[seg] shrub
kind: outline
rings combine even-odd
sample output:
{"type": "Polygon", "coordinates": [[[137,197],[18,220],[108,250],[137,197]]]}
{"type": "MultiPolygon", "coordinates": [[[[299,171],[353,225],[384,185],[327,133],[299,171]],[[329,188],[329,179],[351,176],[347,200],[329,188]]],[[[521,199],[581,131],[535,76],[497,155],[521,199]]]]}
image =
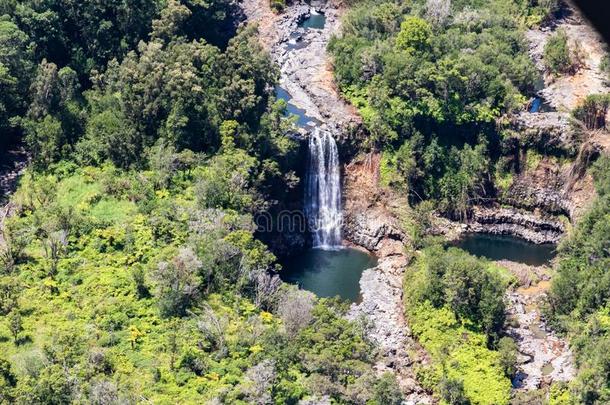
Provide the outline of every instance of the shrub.
{"type": "Polygon", "coordinates": [[[464,392],[464,385],[462,381],[455,379],[447,378],[443,378],[440,383],[440,390],[443,400],[452,405],[467,405],[471,403],[466,396],[464,392]]]}
{"type": "Polygon", "coordinates": [[[596,94],[587,96],[581,104],[573,110],[572,114],[575,119],[581,122],[589,130],[602,129],[606,127],[606,118],[610,104],[610,94],[596,94]]]}
{"type": "Polygon", "coordinates": [[[500,359],[501,365],[504,370],[506,376],[510,378],[514,376],[516,372],[517,360],[517,353],[518,347],[514,340],[509,337],[504,337],[499,340],[498,345],[498,350],[500,354],[500,359]]]}
{"type": "Polygon", "coordinates": [[[275,12],[280,13],[285,10],[286,5],[286,1],[284,0],[270,0],[270,5],[271,9],[275,12]]]}
{"type": "Polygon", "coordinates": [[[550,38],[544,48],[544,60],[548,70],[553,73],[558,74],[562,74],[573,73],[575,69],[575,65],[570,52],[567,34],[562,29],[550,38]]]}

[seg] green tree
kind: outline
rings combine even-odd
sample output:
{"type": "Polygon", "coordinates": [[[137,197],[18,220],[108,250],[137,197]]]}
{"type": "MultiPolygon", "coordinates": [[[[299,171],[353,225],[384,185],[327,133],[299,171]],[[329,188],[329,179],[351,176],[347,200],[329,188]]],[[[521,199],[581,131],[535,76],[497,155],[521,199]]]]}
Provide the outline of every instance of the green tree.
{"type": "Polygon", "coordinates": [[[582,102],[582,103],[573,110],[572,115],[575,119],[582,123],[587,130],[606,129],[606,118],[610,104],[610,94],[596,94],[587,96],[582,102]]]}
{"type": "Polygon", "coordinates": [[[507,377],[511,378],[515,376],[517,369],[518,357],[518,347],[516,343],[512,338],[508,337],[502,337],[498,342],[498,351],[500,354],[500,359],[501,365],[507,377]]]}
{"type": "Polygon", "coordinates": [[[454,405],[470,405],[470,400],[465,396],[463,382],[459,380],[455,379],[447,378],[443,378],[440,383],[440,389],[441,395],[444,401],[449,404],[454,405]]]}
{"type": "Polygon", "coordinates": [[[14,403],[15,398],[14,395],[14,391],[17,384],[17,379],[15,375],[12,371],[10,362],[0,357],[0,403],[7,404],[14,403]]]}
{"type": "Polygon", "coordinates": [[[38,121],[28,120],[24,122],[25,140],[35,158],[36,164],[39,168],[45,168],[60,158],[61,154],[61,148],[65,143],[65,134],[59,120],[50,115],[46,115],[42,120],[38,121]]]}
{"type": "Polygon", "coordinates": [[[3,135],[0,139],[0,148],[3,148],[16,137],[14,118],[24,114],[27,104],[27,92],[33,69],[31,48],[29,44],[30,39],[27,34],[20,30],[16,24],[0,17],[0,131],[3,135]]]}
{"type": "Polygon", "coordinates": [[[163,262],[159,263],[153,275],[157,285],[157,296],[161,314],[166,317],[177,316],[182,316],[186,314],[186,310],[193,304],[200,294],[200,287],[201,281],[198,274],[202,264],[190,248],[182,248],[170,262],[163,262]]]}
{"type": "Polygon", "coordinates": [[[420,18],[413,16],[408,16],[402,23],[396,39],[396,44],[397,48],[410,54],[417,52],[422,52],[427,50],[431,44],[430,38],[432,34],[431,28],[428,22],[420,18]]]}
{"type": "Polygon", "coordinates": [[[13,342],[17,343],[21,332],[23,331],[23,327],[22,318],[20,312],[18,308],[14,308],[8,316],[9,329],[13,338],[13,342]]]}
{"type": "Polygon", "coordinates": [[[35,403],[54,405],[66,404],[72,402],[72,387],[64,369],[60,364],[52,364],[42,369],[39,376],[36,381],[32,381],[33,386],[31,400],[35,403]]]}
{"type": "Polygon", "coordinates": [[[547,69],[553,73],[572,73],[574,70],[574,63],[571,56],[568,44],[568,38],[566,32],[563,30],[559,30],[558,32],[549,38],[544,48],[544,58],[547,69]]]}
{"type": "Polygon", "coordinates": [[[398,405],[402,403],[404,399],[395,377],[392,373],[384,373],[375,384],[373,397],[377,404],[392,405],[398,405]]]}

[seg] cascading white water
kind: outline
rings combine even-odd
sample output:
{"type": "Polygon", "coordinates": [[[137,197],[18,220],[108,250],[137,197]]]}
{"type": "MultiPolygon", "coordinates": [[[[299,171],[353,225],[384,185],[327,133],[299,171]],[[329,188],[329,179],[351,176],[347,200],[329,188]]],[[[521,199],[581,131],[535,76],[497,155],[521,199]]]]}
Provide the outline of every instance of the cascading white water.
{"type": "Polygon", "coordinates": [[[341,199],[340,169],[337,145],[331,134],[319,128],[315,128],[309,139],[309,165],[306,178],[305,205],[305,211],[313,237],[313,244],[315,248],[330,249],[337,249],[341,247],[341,228],[342,222],[341,199]]]}

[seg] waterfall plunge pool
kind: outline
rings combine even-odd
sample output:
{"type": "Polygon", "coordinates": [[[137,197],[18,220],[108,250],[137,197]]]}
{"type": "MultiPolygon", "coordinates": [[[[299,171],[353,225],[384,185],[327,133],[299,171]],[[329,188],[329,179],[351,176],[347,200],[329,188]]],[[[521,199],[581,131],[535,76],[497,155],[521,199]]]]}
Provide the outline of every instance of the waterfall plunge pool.
{"type": "Polygon", "coordinates": [[[311,249],[301,254],[287,259],[282,263],[283,269],[279,274],[283,281],[299,285],[302,289],[310,291],[320,297],[331,297],[338,296],[351,302],[357,302],[360,298],[360,289],[359,282],[364,270],[375,267],[377,263],[376,257],[359,250],[346,248],[331,250],[311,249]]]}
{"type": "Polygon", "coordinates": [[[500,235],[477,233],[464,235],[460,240],[456,241],[453,245],[466,251],[476,256],[484,257],[490,260],[507,260],[533,266],[539,266],[548,264],[556,256],[556,245],[549,244],[537,245],[516,237],[500,235]]]}

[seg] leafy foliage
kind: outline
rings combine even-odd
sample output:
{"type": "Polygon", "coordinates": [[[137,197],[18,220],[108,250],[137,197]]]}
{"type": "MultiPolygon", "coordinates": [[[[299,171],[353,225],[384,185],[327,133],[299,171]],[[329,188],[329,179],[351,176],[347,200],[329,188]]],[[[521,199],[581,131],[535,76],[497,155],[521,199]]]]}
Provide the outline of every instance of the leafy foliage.
{"type": "Polygon", "coordinates": [[[229,197],[208,208],[196,195],[194,184],[215,178],[199,175],[215,166],[205,162],[200,166],[178,168],[162,183],[157,172],[118,169],[113,166],[79,168],[65,161],[47,173],[29,172],[13,199],[18,209],[12,230],[29,230],[24,255],[15,263],[14,270],[1,278],[3,315],[0,319],[2,352],[11,360],[4,369],[0,395],[24,403],[66,403],[80,398],[91,403],[108,397],[129,402],[141,397],[157,403],[199,403],[216,399],[230,403],[275,402],[292,404],[305,397],[320,398],[327,395],[340,404],[389,398],[397,404],[401,399],[392,376],[378,379],[372,371],[374,352],[357,324],[343,318],[348,306],[335,300],[316,300],[311,295],[274,282],[275,266],[275,258],[252,236],[249,207],[232,205],[232,193],[248,193],[247,189],[219,190],[229,197]],[[52,255],[49,251],[51,235],[62,230],[65,237],[52,255]]]}
{"type": "Polygon", "coordinates": [[[372,2],[364,1],[350,11],[343,26],[342,36],[331,39],[329,49],[334,59],[335,76],[348,99],[359,108],[370,134],[365,147],[384,150],[390,155],[408,156],[409,165],[397,171],[393,180],[401,191],[410,193],[414,201],[427,200],[439,201],[439,209],[454,217],[465,217],[471,205],[492,192],[488,184],[493,175],[492,165],[499,152],[499,137],[494,123],[501,115],[519,110],[525,103],[525,95],[533,93],[537,73],[526,52],[520,17],[533,11],[519,1],[455,2],[449,7],[442,2],[372,2]]]}
{"type": "Polygon", "coordinates": [[[573,117],[584,125],[587,130],[606,129],[606,117],[610,104],[610,94],[596,94],[587,96],[578,107],[576,107],[572,113],[573,117]]]}
{"type": "Polygon", "coordinates": [[[455,248],[444,249],[440,246],[433,246],[423,250],[414,263],[406,272],[404,283],[406,313],[414,334],[433,359],[432,365],[419,369],[419,379],[448,403],[505,404],[509,402],[511,384],[505,372],[510,363],[504,343],[500,343],[500,352],[493,350],[504,324],[504,308],[503,295],[509,278],[502,278],[490,264],[455,248]]]}
{"type": "Polygon", "coordinates": [[[549,313],[556,326],[569,332],[579,367],[578,379],[571,386],[572,395],[578,402],[588,404],[604,403],[610,400],[610,391],[608,387],[608,359],[607,352],[610,342],[610,318],[608,314],[610,299],[608,292],[610,287],[610,278],[608,272],[610,265],[610,178],[609,174],[610,161],[607,157],[596,163],[595,174],[598,197],[591,209],[581,220],[570,238],[561,245],[558,273],[553,282],[549,300],[549,313]]]}
{"type": "Polygon", "coordinates": [[[567,34],[564,31],[560,30],[549,39],[544,48],[544,60],[548,70],[555,74],[564,73],[573,73],[575,66],[569,47],[567,34]]]}

